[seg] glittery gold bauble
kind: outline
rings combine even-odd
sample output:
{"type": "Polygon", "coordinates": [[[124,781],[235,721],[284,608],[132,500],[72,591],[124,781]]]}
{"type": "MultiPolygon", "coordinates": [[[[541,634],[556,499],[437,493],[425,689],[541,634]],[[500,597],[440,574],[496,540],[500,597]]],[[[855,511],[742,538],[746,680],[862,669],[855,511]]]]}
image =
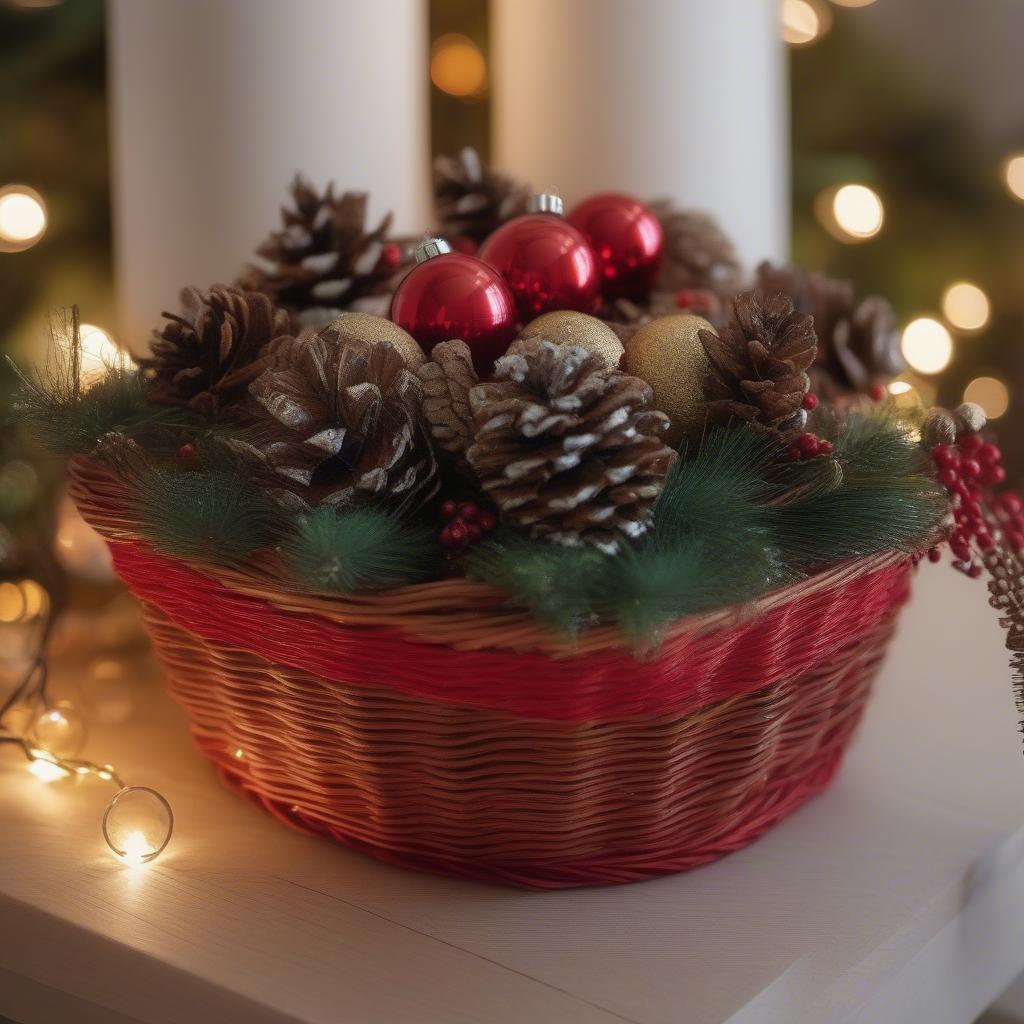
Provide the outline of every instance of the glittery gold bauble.
{"type": "Polygon", "coordinates": [[[665,441],[678,447],[684,438],[698,438],[706,421],[704,387],[710,364],[698,334],[701,329],[714,330],[709,322],[693,314],[676,314],[657,318],[640,328],[629,341],[626,351],[625,364],[626,372],[647,382],[654,390],[654,407],[669,416],[671,426],[665,441]]]}
{"type": "Polygon", "coordinates": [[[526,325],[508,351],[512,354],[516,353],[518,342],[534,338],[542,338],[557,344],[571,345],[583,348],[600,356],[611,369],[618,369],[623,355],[623,344],[610,327],[595,317],[580,312],[559,310],[546,313],[536,318],[526,325]]]}
{"type": "Polygon", "coordinates": [[[424,353],[413,337],[402,328],[387,319],[358,311],[344,312],[329,323],[329,327],[336,331],[343,340],[359,340],[370,343],[389,342],[395,347],[410,370],[416,371],[427,361],[424,353]]]}

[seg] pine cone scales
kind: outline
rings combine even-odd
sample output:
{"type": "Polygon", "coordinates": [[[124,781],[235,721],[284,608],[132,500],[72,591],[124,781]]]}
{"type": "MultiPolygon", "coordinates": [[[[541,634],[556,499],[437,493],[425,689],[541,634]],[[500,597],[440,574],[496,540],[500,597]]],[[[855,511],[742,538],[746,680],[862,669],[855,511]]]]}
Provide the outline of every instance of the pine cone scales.
{"type": "Polygon", "coordinates": [[[658,290],[674,293],[686,289],[710,291],[721,297],[733,295],[740,284],[741,266],[733,244],[712,216],[702,212],[675,209],[669,201],[662,200],[652,204],[651,208],[661,223],[664,238],[662,266],[657,283],[658,290]]]}
{"type": "Polygon", "coordinates": [[[710,418],[722,422],[737,418],[761,429],[784,436],[803,427],[806,417],[801,405],[810,383],[807,370],[815,358],[816,345],[811,316],[795,313],[789,298],[783,294],[765,295],[747,291],[735,297],[731,322],[718,334],[704,329],[699,335],[711,366],[705,389],[710,418]]]}
{"type": "Polygon", "coordinates": [[[484,166],[476,150],[466,147],[456,156],[439,156],[434,163],[434,201],[441,232],[449,239],[464,236],[478,245],[505,221],[526,212],[531,192],[528,187],[503,174],[492,171],[484,166]]]}
{"type": "Polygon", "coordinates": [[[568,545],[588,543],[608,552],[616,551],[623,538],[636,538],[648,530],[651,512],[676,453],[660,439],[668,426],[667,417],[651,408],[652,389],[639,379],[607,369],[600,357],[582,349],[537,339],[526,342],[519,352],[497,361],[494,382],[477,385],[469,393],[476,431],[466,459],[507,522],[527,528],[532,535],[568,545]]]}
{"type": "Polygon", "coordinates": [[[149,398],[160,404],[183,406],[210,417],[222,406],[244,396],[245,390],[261,371],[260,357],[266,347],[288,335],[288,315],[274,308],[266,296],[232,287],[216,286],[205,292],[193,287],[184,289],[181,294],[182,314],[163,313],[167,323],[154,334],[151,344],[152,355],[139,362],[150,378],[149,398]]]}
{"type": "Polygon", "coordinates": [[[470,348],[462,340],[452,340],[436,345],[432,351],[431,360],[418,369],[418,375],[423,385],[423,411],[432,436],[439,448],[462,461],[473,434],[473,418],[470,402],[470,391],[479,381],[473,365],[470,348]]]}
{"type": "Polygon", "coordinates": [[[366,231],[367,194],[350,192],[335,196],[333,183],[322,193],[299,175],[290,187],[292,206],[281,208],[282,228],[271,233],[255,252],[270,264],[267,269],[251,266],[241,281],[244,287],[264,292],[292,313],[304,326],[320,326],[347,309],[354,308],[383,314],[401,256],[400,250],[385,250],[391,222],[390,213],[372,230],[366,231]]]}
{"type": "Polygon", "coordinates": [[[250,386],[251,396],[265,414],[265,437],[258,443],[243,442],[238,446],[292,490],[275,494],[286,504],[300,508],[320,503],[344,508],[382,500],[413,508],[430,499],[437,490],[436,463],[422,423],[420,384],[392,345],[343,339],[330,326],[316,334],[308,332],[295,339],[286,339],[270,352],[265,370],[250,386]]]}
{"type": "Polygon", "coordinates": [[[780,292],[788,295],[798,311],[812,315],[818,340],[818,353],[811,375],[816,390],[825,398],[833,398],[846,393],[868,393],[874,384],[886,382],[906,368],[901,351],[895,314],[887,300],[874,296],[858,300],[851,282],[833,279],[795,266],[777,267],[763,262],[757,271],[759,289],[765,292],[780,292]]]}

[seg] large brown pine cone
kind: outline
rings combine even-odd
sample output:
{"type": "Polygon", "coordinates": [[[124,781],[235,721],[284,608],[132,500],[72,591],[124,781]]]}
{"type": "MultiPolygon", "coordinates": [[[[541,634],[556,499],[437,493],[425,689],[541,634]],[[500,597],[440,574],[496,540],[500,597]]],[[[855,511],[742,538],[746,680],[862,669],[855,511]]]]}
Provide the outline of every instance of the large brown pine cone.
{"type": "Polygon", "coordinates": [[[244,287],[264,292],[289,311],[301,326],[322,326],[349,308],[384,316],[401,266],[405,261],[405,245],[387,240],[392,217],[389,213],[374,229],[366,230],[367,194],[350,191],[336,197],[333,182],[322,193],[298,175],[290,187],[292,205],[281,208],[282,228],[271,233],[255,252],[268,263],[266,267],[250,266],[239,281],[244,287]]]}
{"type": "Polygon", "coordinates": [[[788,440],[791,434],[802,429],[807,419],[801,404],[810,384],[806,370],[814,360],[816,345],[811,316],[795,312],[788,297],[781,294],[766,295],[756,292],[743,292],[734,299],[732,320],[718,333],[702,329],[699,334],[710,364],[705,390],[710,420],[721,422],[738,419],[788,440]]]}
{"type": "Polygon", "coordinates": [[[233,287],[215,286],[205,292],[193,287],[184,289],[181,294],[182,314],[163,313],[168,322],[155,332],[151,344],[152,355],[139,361],[150,381],[148,395],[156,403],[187,407],[203,415],[212,416],[226,406],[243,399],[248,386],[261,370],[260,357],[269,344],[289,335],[289,318],[283,310],[275,309],[267,296],[233,287]]]}
{"type": "Polygon", "coordinates": [[[765,262],[757,268],[757,287],[764,292],[782,292],[790,297],[796,310],[813,316],[818,345],[816,361],[810,372],[814,388],[823,397],[829,399],[852,393],[868,394],[874,385],[885,384],[905,368],[895,314],[887,301],[877,296],[858,299],[851,282],[829,278],[822,274],[806,271],[796,266],[777,267],[765,262]]]}
{"type": "Polygon", "coordinates": [[[448,239],[464,237],[479,245],[498,227],[506,221],[525,212],[531,193],[529,188],[508,176],[491,170],[484,165],[476,150],[466,146],[457,157],[439,155],[434,162],[434,202],[441,233],[448,239]]]}
{"type": "Polygon", "coordinates": [[[580,348],[534,339],[496,363],[493,382],[476,385],[470,393],[476,436],[466,453],[469,464],[507,522],[527,529],[531,535],[568,545],[591,544],[607,552],[614,552],[623,540],[641,536],[650,526],[651,512],[676,453],[661,440],[668,426],[667,417],[651,408],[652,390],[644,381],[608,369],[601,357],[580,348]]]}
{"type": "Polygon", "coordinates": [[[250,386],[251,397],[263,414],[262,429],[254,431],[254,439],[236,443],[236,448],[254,458],[287,490],[274,490],[275,497],[291,507],[304,508],[318,504],[349,508],[376,501],[412,510],[431,498],[437,490],[436,463],[421,414],[422,390],[418,378],[409,370],[398,351],[388,342],[367,342],[342,337],[330,326],[317,333],[307,331],[272,348],[264,371],[250,386]]]}
{"type": "Polygon", "coordinates": [[[675,293],[683,289],[709,291],[721,298],[733,296],[739,287],[741,278],[741,266],[733,244],[712,216],[703,212],[677,209],[667,200],[660,200],[651,205],[661,224],[664,238],[662,266],[656,284],[656,290],[675,293]]]}

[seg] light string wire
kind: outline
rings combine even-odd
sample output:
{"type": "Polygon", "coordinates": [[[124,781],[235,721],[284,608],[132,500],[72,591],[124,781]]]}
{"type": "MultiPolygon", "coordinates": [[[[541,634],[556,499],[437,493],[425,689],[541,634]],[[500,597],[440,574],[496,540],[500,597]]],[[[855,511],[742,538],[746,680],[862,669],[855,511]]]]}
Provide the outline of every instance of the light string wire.
{"type": "Polygon", "coordinates": [[[125,862],[136,864],[152,861],[165,849],[170,840],[173,827],[173,813],[169,803],[160,793],[147,787],[129,787],[111,765],[57,754],[36,741],[29,732],[14,731],[4,720],[18,704],[41,707],[43,714],[60,711],[50,700],[48,694],[49,665],[46,655],[53,619],[48,613],[40,630],[34,655],[20,682],[0,706],[0,744],[17,745],[30,763],[48,763],[70,776],[91,776],[114,785],[117,791],[104,810],[102,822],[103,838],[112,851],[125,862]],[[108,827],[110,816],[122,797],[133,793],[149,794],[166,816],[166,832],[159,843],[140,844],[138,831],[123,845],[117,845],[108,827]]]}

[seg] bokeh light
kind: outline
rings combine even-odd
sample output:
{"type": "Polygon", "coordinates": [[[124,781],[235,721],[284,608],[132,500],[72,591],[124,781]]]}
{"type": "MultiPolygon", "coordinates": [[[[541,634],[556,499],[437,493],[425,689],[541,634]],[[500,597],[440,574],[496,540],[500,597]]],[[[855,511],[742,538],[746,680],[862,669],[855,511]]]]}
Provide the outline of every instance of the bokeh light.
{"type": "Polygon", "coordinates": [[[80,327],[81,351],[81,377],[83,385],[88,386],[102,378],[108,369],[124,363],[126,356],[108,332],[99,326],[83,322],[80,327]]]}
{"type": "Polygon", "coordinates": [[[1017,154],[1010,157],[1004,165],[1004,171],[1005,183],[1012,194],[1017,198],[1024,201],[1024,154],[1017,154]]]}
{"type": "Polygon", "coordinates": [[[811,0],[782,0],[781,12],[782,34],[785,42],[794,46],[803,46],[812,43],[828,30],[829,20],[826,10],[811,0]]]}
{"type": "Polygon", "coordinates": [[[1008,385],[1002,380],[993,376],[979,376],[969,382],[964,391],[963,401],[976,403],[983,409],[988,419],[993,420],[998,418],[1005,414],[1010,404],[1010,395],[1008,385]]]}
{"type": "Polygon", "coordinates": [[[876,0],[832,0],[832,2],[838,6],[850,8],[859,8],[868,6],[874,3],[876,0]]]}
{"type": "Polygon", "coordinates": [[[10,184],[0,189],[0,252],[18,252],[26,250],[38,242],[45,232],[47,224],[46,206],[40,194],[26,185],[10,184]]]}
{"type": "Polygon", "coordinates": [[[871,238],[880,231],[884,220],[884,208],[880,197],[874,190],[862,184],[847,184],[837,189],[832,200],[832,212],[839,229],[849,237],[858,240],[871,238]]]}
{"type": "Polygon", "coordinates": [[[987,324],[990,314],[990,304],[986,293],[976,285],[965,281],[958,281],[950,285],[943,294],[942,301],[943,313],[950,324],[962,331],[978,331],[987,324]]]}
{"type": "Polygon", "coordinates": [[[439,90],[453,96],[462,97],[478,96],[485,91],[487,84],[487,73],[486,62],[480,49],[469,37],[459,34],[446,34],[436,40],[433,47],[430,68],[431,81],[439,90]]]}
{"type": "Polygon", "coordinates": [[[952,359],[953,349],[953,342],[948,330],[937,320],[927,317],[922,317],[914,320],[905,327],[901,339],[901,349],[908,364],[914,369],[923,374],[937,374],[947,367],[952,359]]]}

